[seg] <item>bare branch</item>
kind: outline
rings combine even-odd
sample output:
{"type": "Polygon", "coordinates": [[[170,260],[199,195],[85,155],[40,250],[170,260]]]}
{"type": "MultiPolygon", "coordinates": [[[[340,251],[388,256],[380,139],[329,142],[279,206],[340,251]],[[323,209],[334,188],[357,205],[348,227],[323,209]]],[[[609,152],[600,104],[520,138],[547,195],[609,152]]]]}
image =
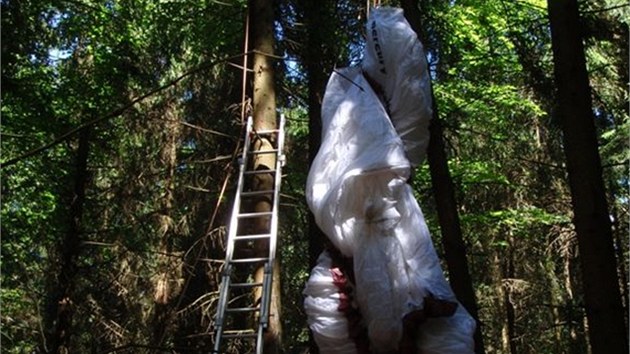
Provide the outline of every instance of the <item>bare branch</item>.
{"type": "Polygon", "coordinates": [[[597,9],[586,11],[583,12],[585,13],[596,13],[609,11],[613,10],[630,6],[630,3],[624,3],[626,4],[621,4],[613,6],[607,8],[597,9]]]}
{"type": "Polygon", "coordinates": [[[185,122],[181,121],[178,122],[182,124],[182,125],[198,130],[216,135],[217,135],[234,139],[234,137],[230,135],[220,132],[206,128],[200,126],[185,122]]]}

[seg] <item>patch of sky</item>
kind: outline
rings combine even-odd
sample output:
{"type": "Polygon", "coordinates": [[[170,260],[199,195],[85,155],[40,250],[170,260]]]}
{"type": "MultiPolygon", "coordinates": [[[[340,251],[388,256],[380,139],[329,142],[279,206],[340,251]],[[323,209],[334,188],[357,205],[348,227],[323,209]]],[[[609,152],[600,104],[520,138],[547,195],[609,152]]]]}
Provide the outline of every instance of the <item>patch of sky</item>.
{"type": "Polygon", "coordinates": [[[286,52],[284,56],[285,67],[286,65],[287,78],[293,81],[296,81],[305,76],[300,65],[297,59],[289,56],[286,52]]]}
{"type": "Polygon", "coordinates": [[[187,102],[193,99],[193,94],[192,90],[187,90],[183,92],[181,99],[182,102],[187,102]]]}
{"type": "Polygon", "coordinates": [[[188,139],[182,143],[182,150],[185,152],[192,152],[196,150],[197,146],[197,145],[194,139],[188,139]]]}
{"type": "Polygon", "coordinates": [[[53,29],[57,29],[62,21],[70,17],[68,13],[63,13],[57,10],[52,11],[52,15],[48,15],[47,24],[53,29]]]}
{"type": "Polygon", "coordinates": [[[56,48],[50,48],[48,51],[48,59],[53,62],[66,59],[70,57],[72,54],[73,50],[67,49],[63,49],[55,47],[56,48]]]}
{"type": "Polygon", "coordinates": [[[365,40],[362,36],[359,41],[351,41],[348,45],[348,50],[350,54],[349,62],[349,66],[355,66],[360,65],[363,59],[364,48],[366,44],[365,40]]]}
{"type": "MultiPolygon", "coordinates": [[[[47,56],[48,64],[52,66],[56,66],[59,61],[64,60],[70,57],[74,51],[76,46],[74,42],[71,45],[65,48],[60,46],[55,46],[48,48],[47,52],[47,56]]],[[[68,13],[64,13],[58,10],[52,10],[51,12],[45,15],[45,19],[49,27],[54,30],[59,30],[59,27],[63,21],[68,19],[70,15],[68,13]]]]}
{"type": "MultiPolygon", "coordinates": [[[[426,54],[429,73],[432,80],[436,80],[437,78],[437,69],[438,59],[432,52],[428,51],[426,54]]],[[[426,50],[426,46],[424,49],[426,50]]]]}
{"type": "Polygon", "coordinates": [[[104,5],[108,10],[112,10],[113,11],[115,7],[115,2],[110,0],[111,1],[106,1],[104,5]]]}

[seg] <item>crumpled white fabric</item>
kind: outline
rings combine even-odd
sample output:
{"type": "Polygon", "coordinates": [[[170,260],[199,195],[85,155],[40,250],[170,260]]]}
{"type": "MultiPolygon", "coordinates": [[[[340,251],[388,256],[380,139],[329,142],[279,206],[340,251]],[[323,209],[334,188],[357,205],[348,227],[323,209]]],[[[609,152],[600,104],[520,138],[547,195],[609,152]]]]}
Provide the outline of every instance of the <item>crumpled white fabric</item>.
{"type": "Polygon", "coordinates": [[[357,235],[352,232],[342,232],[343,221],[354,217],[356,208],[339,204],[340,199],[349,204],[354,200],[362,200],[370,196],[363,194],[364,189],[358,188],[352,177],[381,170],[387,173],[396,173],[407,176],[409,172],[409,162],[405,157],[402,142],[396,133],[383,107],[358,68],[346,68],[338,70],[331,75],[322,104],[322,143],[310,171],[306,187],[307,200],[318,224],[324,233],[328,235],[335,246],[346,256],[353,256],[354,246],[358,243],[354,239],[357,235]],[[350,192],[353,196],[348,196],[346,191],[350,192]]]}
{"type": "Polygon", "coordinates": [[[402,8],[381,7],[371,11],[366,30],[366,46],[361,67],[366,74],[380,85],[384,92],[385,98],[385,106],[389,108],[390,117],[397,131],[404,143],[407,156],[413,167],[417,166],[424,160],[429,140],[428,126],[432,115],[432,100],[428,67],[422,45],[417,36],[406,20],[402,8]]]}
{"type": "MultiPolygon", "coordinates": [[[[413,40],[399,40],[395,51],[388,47],[387,52],[401,52],[398,63],[384,58],[385,69],[382,73],[378,68],[379,61],[370,63],[368,52],[362,68],[339,69],[331,75],[322,104],[322,142],[307,179],[306,198],[317,224],[341,253],[353,259],[356,284],[356,300],[368,330],[371,352],[376,353],[388,353],[396,350],[402,335],[402,319],[407,313],[424,307],[424,298],[430,294],[441,300],[457,301],[444,276],[420,207],[414,198],[412,189],[406,182],[415,163],[419,163],[418,156],[424,156],[428,138],[428,120],[430,116],[430,89],[428,96],[413,96],[418,89],[425,90],[424,84],[417,85],[417,81],[428,80],[428,76],[418,79],[422,72],[419,68],[391,68],[396,66],[415,65],[419,62],[404,57],[413,55],[424,58],[421,48],[414,44],[417,40],[414,33],[413,40]],[[388,99],[390,115],[361,72],[367,72],[373,80],[380,80],[388,99]],[[407,100],[419,102],[409,102],[414,108],[398,107],[407,104],[407,100]],[[386,80],[397,80],[400,88],[386,80]],[[420,115],[410,113],[416,109],[424,113],[420,115]]],[[[419,329],[418,349],[423,353],[460,354],[473,353],[475,321],[460,304],[455,314],[450,317],[428,319],[419,329]]],[[[381,19],[393,20],[401,17],[402,11],[380,8],[373,11],[368,27],[375,21],[378,38],[386,38],[382,33],[405,33],[406,22],[389,23],[390,28],[380,23],[381,19]]],[[[335,334],[341,324],[323,323],[316,319],[308,321],[316,337],[322,333],[328,333],[328,325],[335,334]]],[[[309,307],[318,305],[307,297],[309,307]]],[[[322,353],[337,353],[334,348],[322,353]]]]}
{"type": "MultiPolygon", "coordinates": [[[[383,107],[357,68],[348,68],[332,74],[327,88],[322,107],[323,131],[322,144],[309,173],[306,192],[307,200],[317,223],[332,242],[343,254],[354,259],[357,302],[367,325],[372,350],[379,354],[395,350],[402,335],[402,317],[411,311],[422,308],[424,298],[429,292],[439,299],[456,301],[452,291],[445,279],[420,208],[414,198],[412,188],[405,182],[412,168],[405,156],[402,142],[392,125],[383,107]]],[[[472,353],[475,322],[460,305],[455,315],[449,318],[429,319],[420,329],[422,341],[419,345],[424,351],[434,347],[441,353],[472,353]]]]}
{"type": "MultiPolygon", "coordinates": [[[[366,194],[371,195],[367,200],[363,200],[362,211],[358,216],[347,221],[344,225],[347,233],[355,232],[362,237],[355,250],[353,259],[357,292],[357,301],[364,317],[366,318],[371,345],[383,352],[395,351],[402,336],[402,316],[411,310],[421,307],[424,291],[410,292],[409,269],[405,265],[404,251],[395,231],[401,220],[394,194],[396,185],[405,184],[400,178],[386,173],[380,172],[355,177],[356,183],[364,186],[366,194]]],[[[354,198],[354,202],[360,201],[354,198]]]]}
{"type": "Polygon", "coordinates": [[[335,284],[331,271],[332,265],[332,261],[328,252],[324,251],[319,257],[316,265],[312,270],[303,293],[305,297],[304,302],[304,308],[307,315],[307,320],[321,353],[352,354],[358,353],[356,347],[349,335],[349,328],[348,321],[345,317],[343,312],[339,311],[340,299],[340,294],[339,290],[335,284]]]}

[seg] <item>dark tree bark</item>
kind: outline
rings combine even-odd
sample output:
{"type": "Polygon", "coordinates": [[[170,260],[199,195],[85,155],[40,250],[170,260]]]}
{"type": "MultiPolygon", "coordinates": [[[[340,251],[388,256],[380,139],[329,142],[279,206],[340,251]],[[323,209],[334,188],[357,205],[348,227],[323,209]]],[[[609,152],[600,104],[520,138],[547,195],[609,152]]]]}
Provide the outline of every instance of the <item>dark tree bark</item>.
{"type": "Polygon", "coordinates": [[[158,113],[164,120],[164,124],[159,126],[154,132],[162,141],[160,155],[160,162],[165,173],[164,179],[161,181],[165,189],[159,201],[159,209],[156,226],[160,240],[157,258],[158,275],[154,280],[153,312],[151,324],[152,328],[152,342],[157,345],[162,345],[174,318],[175,305],[173,301],[179,294],[180,290],[178,285],[181,274],[181,264],[178,258],[172,258],[175,253],[174,244],[177,235],[173,218],[173,211],[175,203],[175,178],[178,161],[177,154],[180,136],[180,118],[172,101],[167,101],[163,112],[158,113]]]}
{"type": "MultiPolygon", "coordinates": [[[[506,314],[506,324],[507,330],[506,337],[510,354],[518,354],[517,348],[516,321],[516,310],[512,300],[512,290],[508,285],[503,291],[503,298],[506,314]]],[[[513,236],[509,234],[509,245],[504,260],[502,280],[511,279],[515,279],[514,255],[513,236]]],[[[504,286],[502,283],[500,286],[504,286]]]]}
{"type": "Polygon", "coordinates": [[[81,223],[85,198],[85,191],[88,179],[87,163],[89,154],[90,129],[86,128],[80,132],[77,151],[74,175],[73,179],[74,183],[70,198],[68,230],[60,246],[61,255],[59,272],[56,276],[56,283],[53,288],[47,311],[47,349],[49,353],[63,353],[72,352],[71,348],[72,320],[75,308],[73,296],[77,271],[77,258],[80,252],[81,234],[81,223]]]}
{"type": "MultiPolygon", "coordinates": [[[[276,104],[272,58],[274,51],[274,9],[272,0],[249,0],[249,12],[252,24],[251,29],[253,57],[253,121],[255,130],[266,130],[275,129],[277,125],[276,104]]],[[[273,276],[270,311],[269,325],[264,337],[264,353],[279,353],[282,345],[282,328],[280,319],[281,297],[280,274],[280,265],[276,258],[273,267],[273,276]]],[[[258,154],[253,157],[253,169],[275,169],[275,154],[258,154]]],[[[272,174],[255,174],[252,190],[274,190],[274,180],[272,174]]],[[[267,212],[272,210],[272,200],[267,195],[254,200],[254,212],[267,212]]],[[[255,233],[263,233],[269,230],[270,217],[261,217],[253,220],[253,229],[255,233]]],[[[273,144],[269,137],[256,137],[253,142],[254,150],[273,150],[273,144]]],[[[254,248],[255,257],[267,257],[269,250],[269,240],[255,241],[254,248]]],[[[262,282],[264,274],[264,265],[259,265],[254,272],[254,282],[262,282]]],[[[262,289],[258,287],[254,293],[255,302],[259,301],[262,289]]]]}
{"type": "Polygon", "coordinates": [[[578,5],[577,0],[548,0],[551,29],[555,79],[558,95],[558,111],[564,135],[563,137],[574,216],[573,222],[576,230],[581,261],[583,280],[585,309],[588,322],[590,343],[594,354],[628,353],[627,331],[625,327],[618,280],[611,225],[602,175],[601,161],[599,154],[583,43],[579,30],[580,26],[578,5]]]}
{"type": "MultiPolygon", "coordinates": [[[[329,10],[334,7],[334,1],[315,2],[307,0],[301,2],[306,32],[306,42],[304,52],[304,59],[308,84],[309,132],[309,166],[311,165],[320,147],[322,135],[321,114],[321,105],[328,77],[333,68],[330,62],[334,61],[329,51],[323,50],[326,46],[326,42],[331,39],[322,28],[329,26],[332,19],[329,10]]],[[[309,212],[309,266],[313,267],[323,248],[326,237],[316,224],[313,215],[309,212]]]]}
{"type": "MultiPolygon", "coordinates": [[[[324,12],[331,5],[307,0],[302,2],[305,26],[307,31],[306,36],[305,52],[304,59],[308,81],[309,136],[309,144],[308,159],[310,167],[320,147],[322,130],[321,119],[321,106],[328,73],[330,69],[324,67],[323,59],[320,55],[320,50],[324,45],[326,39],[322,37],[323,32],[319,30],[324,26],[326,18],[324,12]]],[[[313,213],[309,211],[308,216],[308,224],[309,234],[308,238],[309,258],[309,270],[314,267],[318,258],[322,251],[326,237],[316,223],[313,213]]],[[[318,354],[319,350],[309,329],[309,343],[310,353],[318,354]]]]}
{"type": "Polygon", "coordinates": [[[616,205],[612,205],[611,215],[613,220],[612,227],[615,246],[614,247],[616,252],[620,287],[624,318],[625,325],[628,326],[628,277],[626,271],[628,269],[625,255],[624,254],[623,233],[628,232],[624,228],[620,226],[619,219],[619,213],[616,205]]]}
{"type": "MultiPolygon", "coordinates": [[[[427,153],[439,221],[442,233],[442,239],[451,285],[456,296],[469,313],[477,320],[477,329],[475,333],[475,354],[485,353],[478,317],[478,313],[474,290],[466,256],[466,249],[462,234],[453,184],[448,167],[443,136],[443,129],[435,99],[433,99],[433,114],[430,129],[430,141],[427,153]]],[[[401,5],[405,12],[405,16],[412,27],[422,42],[423,33],[420,14],[416,0],[401,0],[401,5]]]]}

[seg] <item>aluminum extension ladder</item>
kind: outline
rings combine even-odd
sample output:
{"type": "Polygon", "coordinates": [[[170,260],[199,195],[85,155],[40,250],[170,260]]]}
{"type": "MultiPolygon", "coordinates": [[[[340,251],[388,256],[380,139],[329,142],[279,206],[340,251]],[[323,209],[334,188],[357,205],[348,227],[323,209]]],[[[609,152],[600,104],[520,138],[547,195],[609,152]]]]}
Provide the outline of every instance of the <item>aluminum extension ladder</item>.
{"type": "Polygon", "coordinates": [[[248,118],[242,155],[239,161],[239,171],[237,188],[229,227],[225,261],[220,288],[218,305],[214,323],[214,346],[213,353],[223,353],[227,341],[244,340],[255,341],[256,354],[263,353],[263,334],[268,325],[272,286],[273,265],[276,251],[278,227],[279,197],[281,184],[282,168],[285,160],[283,152],[285,118],[282,113],[277,129],[262,131],[253,130],[252,116],[248,118]],[[274,174],[273,190],[257,191],[246,191],[246,178],[262,173],[274,174]],[[268,239],[268,253],[266,257],[258,257],[240,258],[238,250],[240,246],[247,247],[253,241],[258,241],[268,239]],[[268,232],[253,234],[241,231],[244,227],[239,227],[239,222],[245,219],[252,219],[260,217],[270,217],[269,228],[268,232]],[[243,212],[242,202],[259,196],[272,196],[271,211],[267,212],[243,212]],[[237,282],[233,281],[238,270],[260,264],[264,264],[264,274],[262,282],[255,282],[246,276],[248,280],[244,282],[237,282]],[[252,291],[258,287],[262,287],[260,302],[253,305],[231,307],[238,297],[238,291],[252,291]],[[258,154],[275,154],[275,165],[274,169],[251,170],[249,157],[258,154]],[[231,316],[238,313],[246,313],[253,314],[256,318],[253,328],[237,328],[231,316]],[[274,150],[252,150],[252,139],[259,137],[272,137],[276,135],[274,150]]]}

